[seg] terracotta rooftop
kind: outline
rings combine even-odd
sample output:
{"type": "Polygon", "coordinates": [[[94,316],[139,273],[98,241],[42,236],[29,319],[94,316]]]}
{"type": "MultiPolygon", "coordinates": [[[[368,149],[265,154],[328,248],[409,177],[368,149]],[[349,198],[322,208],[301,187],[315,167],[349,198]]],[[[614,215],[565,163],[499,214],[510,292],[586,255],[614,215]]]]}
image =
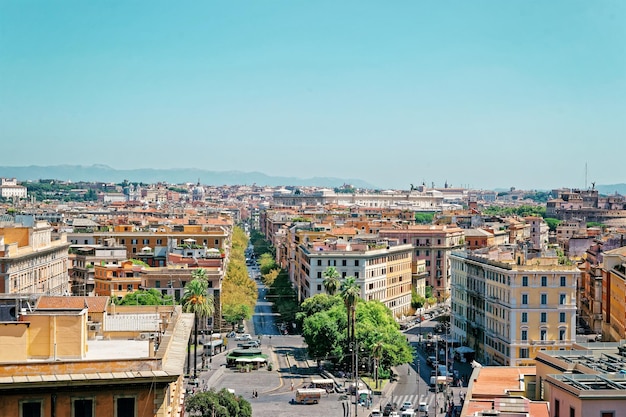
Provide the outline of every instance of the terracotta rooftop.
{"type": "Polygon", "coordinates": [[[91,296],[87,297],[81,296],[41,296],[36,307],[40,309],[82,309],[87,305],[89,311],[96,313],[101,313],[106,311],[109,298],[106,296],[91,296]]]}
{"type": "Polygon", "coordinates": [[[472,397],[492,397],[504,395],[508,395],[508,391],[513,390],[520,390],[520,380],[524,374],[529,374],[536,375],[535,367],[484,367],[479,369],[478,377],[472,381],[473,386],[472,391],[472,397]]]}

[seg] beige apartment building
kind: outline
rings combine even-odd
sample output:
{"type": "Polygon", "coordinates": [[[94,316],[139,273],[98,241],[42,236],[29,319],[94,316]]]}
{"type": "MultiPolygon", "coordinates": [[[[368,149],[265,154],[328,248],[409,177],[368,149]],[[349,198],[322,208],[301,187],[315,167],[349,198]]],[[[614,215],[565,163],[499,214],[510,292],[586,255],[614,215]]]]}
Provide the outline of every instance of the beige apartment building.
{"type": "Polygon", "coordinates": [[[575,341],[576,329],[576,288],[580,272],[574,265],[560,265],[557,258],[540,258],[526,259],[523,251],[508,249],[469,253],[462,251],[451,254],[452,274],[452,319],[451,326],[452,336],[475,350],[477,360],[487,365],[527,366],[534,364],[534,358],[539,350],[569,350],[575,341]]]}
{"type": "Polygon", "coordinates": [[[446,301],[450,295],[450,263],[449,259],[451,251],[461,249],[464,244],[464,230],[456,226],[442,225],[407,225],[401,228],[380,230],[379,235],[383,238],[395,239],[401,244],[408,244],[413,246],[413,270],[417,272],[417,262],[423,260],[428,274],[426,278],[426,285],[433,287],[433,295],[441,302],[446,301]]]}
{"type": "Polygon", "coordinates": [[[49,223],[42,221],[34,221],[31,216],[27,216],[16,222],[0,222],[0,293],[13,294],[35,294],[58,295],[70,294],[68,270],[69,266],[68,253],[69,244],[63,234],[56,240],[52,240],[52,228],[49,223]]]}
{"type": "Polygon", "coordinates": [[[387,242],[378,244],[354,241],[350,242],[336,241],[334,242],[315,242],[303,243],[298,246],[295,260],[296,264],[294,280],[294,284],[301,300],[325,292],[323,275],[327,268],[331,266],[335,267],[340,274],[342,279],[351,276],[355,277],[361,291],[360,297],[365,300],[378,300],[385,304],[397,317],[408,312],[410,308],[412,283],[412,245],[388,246],[387,242]]]}

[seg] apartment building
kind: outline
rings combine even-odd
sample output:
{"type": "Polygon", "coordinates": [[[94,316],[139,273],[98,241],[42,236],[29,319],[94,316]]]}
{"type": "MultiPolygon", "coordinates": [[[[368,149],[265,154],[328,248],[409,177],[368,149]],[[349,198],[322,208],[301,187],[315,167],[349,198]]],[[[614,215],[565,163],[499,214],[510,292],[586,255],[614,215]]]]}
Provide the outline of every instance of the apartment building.
{"type": "Polygon", "coordinates": [[[602,271],[602,311],[604,318],[602,334],[604,340],[619,341],[617,340],[626,339],[626,247],[623,247],[604,252],[602,271]]]}
{"type": "Polygon", "coordinates": [[[580,272],[574,265],[560,265],[557,258],[537,258],[527,259],[525,251],[509,247],[480,252],[458,251],[451,254],[452,274],[452,315],[451,329],[453,337],[475,349],[478,362],[486,364],[521,366],[532,365],[537,352],[541,350],[556,350],[569,349],[575,340],[576,320],[576,290],[580,272]]]}
{"type": "Polygon", "coordinates": [[[607,343],[587,343],[575,345],[572,350],[562,351],[538,351],[536,360],[537,382],[535,387],[537,396],[541,397],[550,404],[551,416],[558,417],[585,417],[589,416],[612,417],[620,416],[626,408],[626,376],[622,373],[626,366],[626,347],[623,340],[619,342],[607,343]]]}
{"type": "Polygon", "coordinates": [[[88,316],[92,314],[84,296],[68,307],[67,299],[75,297],[61,297],[45,302],[50,308],[38,308],[21,315],[18,320],[5,321],[0,328],[0,415],[20,417],[66,416],[177,417],[183,415],[184,383],[183,367],[185,362],[187,342],[193,326],[193,314],[183,314],[180,306],[159,307],[159,312],[152,307],[119,313],[111,313],[103,325],[103,336],[91,338],[88,316]],[[159,341],[151,337],[141,337],[155,333],[159,341]],[[158,324],[162,323],[161,332],[158,324]]]}
{"type": "Polygon", "coordinates": [[[131,258],[142,252],[143,248],[149,248],[155,253],[161,248],[165,248],[182,244],[185,240],[192,239],[196,245],[219,250],[227,251],[228,241],[232,231],[232,224],[228,226],[194,225],[181,225],[169,226],[163,225],[147,228],[139,228],[133,225],[120,225],[113,227],[113,230],[104,232],[96,231],[89,233],[68,233],[68,239],[73,244],[103,244],[104,240],[114,238],[117,244],[126,247],[127,256],[131,258]]]}
{"type": "Polygon", "coordinates": [[[132,293],[140,289],[142,283],[141,278],[141,273],[142,267],[134,264],[130,261],[124,261],[119,264],[94,265],[94,294],[97,296],[114,296],[120,299],[127,294],[132,293]]]}
{"type": "Polygon", "coordinates": [[[301,300],[325,292],[323,284],[324,278],[323,274],[329,266],[334,266],[341,275],[340,280],[352,275],[355,279],[361,290],[360,297],[366,301],[377,300],[383,303],[397,316],[404,314],[410,309],[412,280],[412,245],[391,246],[386,242],[371,243],[355,241],[350,242],[336,241],[334,242],[315,242],[303,243],[298,246],[295,259],[296,267],[296,272],[293,283],[297,290],[301,300]]]}
{"type": "Polygon", "coordinates": [[[102,245],[72,245],[69,249],[69,258],[71,263],[71,267],[69,271],[71,288],[71,294],[85,296],[94,294],[94,278],[94,265],[111,264],[118,264],[127,259],[126,248],[115,244],[115,239],[105,239],[102,245]]]}
{"type": "Polygon", "coordinates": [[[56,240],[52,240],[52,228],[48,222],[36,221],[32,216],[18,216],[15,221],[5,222],[0,223],[0,293],[15,294],[36,294],[59,295],[69,294],[70,289],[68,272],[69,266],[68,249],[70,245],[62,233],[56,240]]]}
{"type": "Polygon", "coordinates": [[[464,230],[455,226],[443,225],[404,225],[397,228],[380,230],[379,234],[381,238],[395,239],[401,244],[408,244],[413,246],[413,254],[414,270],[416,270],[417,260],[424,260],[428,274],[425,285],[433,287],[433,294],[441,303],[450,297],[450,263],[449,259],[450,253],[463,247],[464,243],[464,230]]]}

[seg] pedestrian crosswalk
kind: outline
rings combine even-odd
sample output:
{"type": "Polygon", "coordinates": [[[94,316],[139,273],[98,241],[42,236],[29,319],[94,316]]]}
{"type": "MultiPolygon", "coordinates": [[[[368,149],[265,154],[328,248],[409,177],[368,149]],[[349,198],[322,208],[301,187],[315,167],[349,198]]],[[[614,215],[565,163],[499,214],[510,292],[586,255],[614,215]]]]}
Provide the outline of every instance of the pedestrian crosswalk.
{"type": "Polygon", "coordinates": [[[431,392],[427,393],[418,395],[417,394],[405,395],[395,395],[384,398],[381,402],[381,407],[382,407],[389,402],[396,403],[400,407],[405,401],[410,401],[415,409],[417,409],[420,403],[424,402],[428,405],[430,410],[434,410],[436,405],[439,409],[443,406],[444,398],[441,393],[437,394],[437,399],[435,393],[431,392]]]}

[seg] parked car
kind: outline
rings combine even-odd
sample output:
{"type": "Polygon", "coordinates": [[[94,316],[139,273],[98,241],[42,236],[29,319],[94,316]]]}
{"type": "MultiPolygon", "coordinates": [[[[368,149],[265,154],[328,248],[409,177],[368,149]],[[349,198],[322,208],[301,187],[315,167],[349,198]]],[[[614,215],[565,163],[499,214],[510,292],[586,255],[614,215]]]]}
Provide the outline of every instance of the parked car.
{"type": "Polygon", "coordinates": [[[226,337],[229,338],[235,337],[236,333],[234,331],[230,331],[232,332],[227,333],[226,337]]]}

